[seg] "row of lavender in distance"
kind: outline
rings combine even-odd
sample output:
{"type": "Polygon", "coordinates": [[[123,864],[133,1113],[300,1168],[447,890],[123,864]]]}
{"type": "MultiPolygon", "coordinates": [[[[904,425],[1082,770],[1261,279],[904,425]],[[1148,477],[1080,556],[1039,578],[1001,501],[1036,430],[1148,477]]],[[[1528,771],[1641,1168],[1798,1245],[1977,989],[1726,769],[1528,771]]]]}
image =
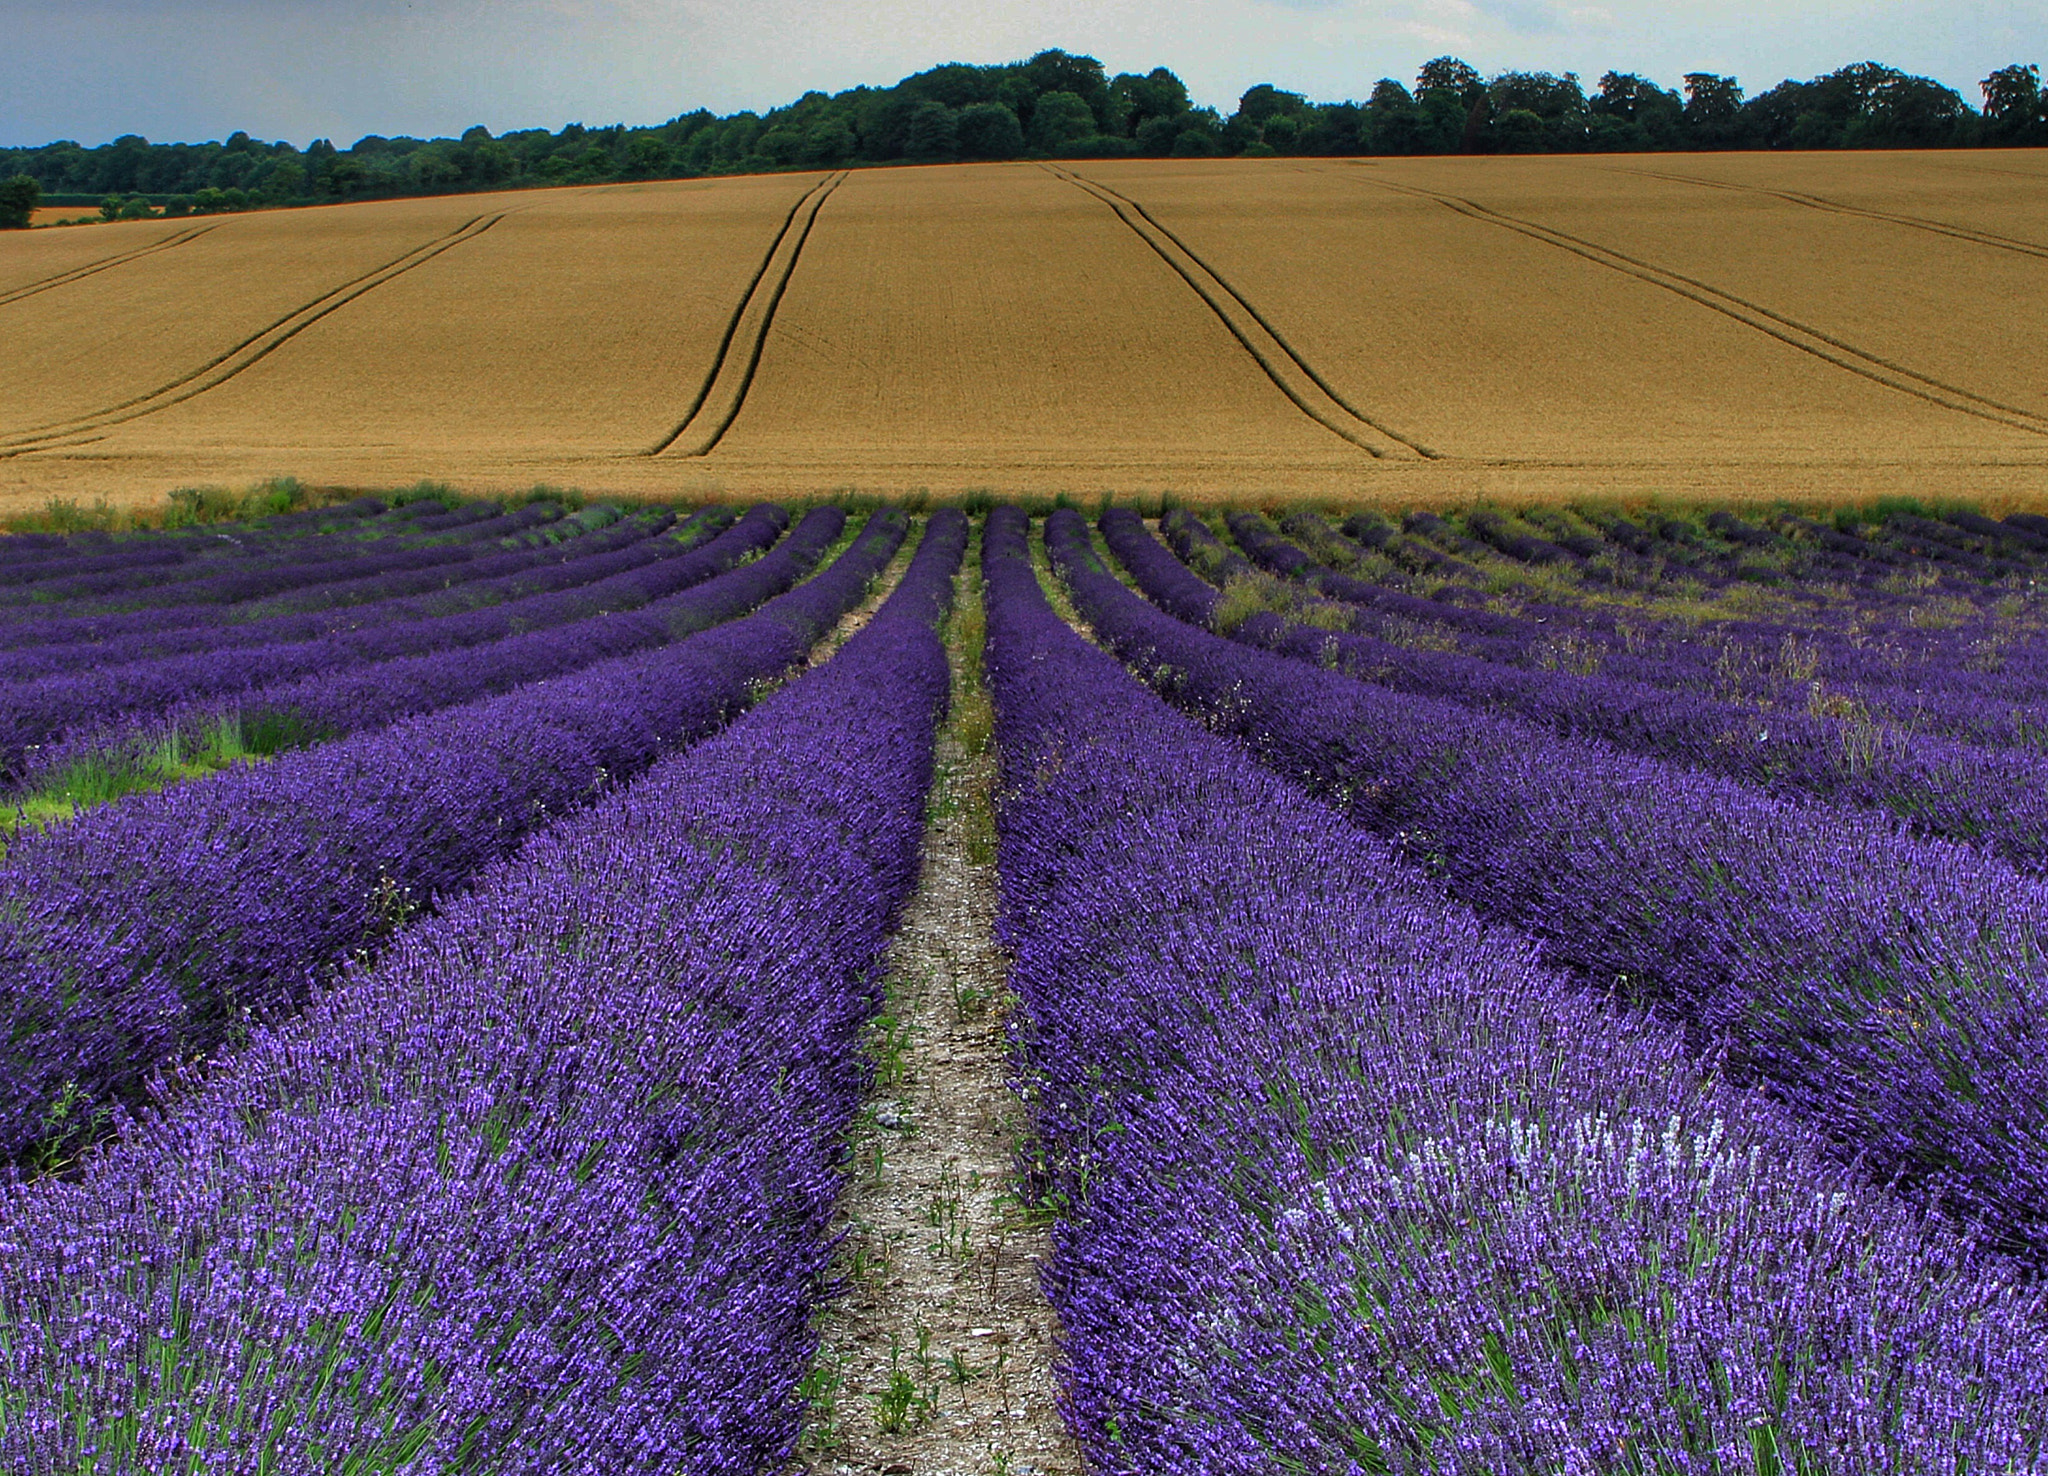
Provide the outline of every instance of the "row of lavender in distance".
{"type": "Polygon", "coordinates": [[[42,639],[0,651],[0,699],[28,703],[38,682],[121,682],[138,679],[146,663],[157,663],[167,670],[229,650],[256,653],[331,639],[366,626],[424,620],[437,612],[434,601],[459,611],[470,597],[479,605],[521,596],[528,581],[581,580],[593,555],[617,555],[665,528],[668,513],[651,520],[636,520],[544,550],[522,549],[467,563],[458,571],[437,571],[425,594],[406,589],[412,600],[389,598],[364,606],[306,614],[276,614],[252,620],[200,620],[157,624],[117,615],[118,623],[58,616],[43,626],[43,634],[69,639],[42,639]]]}
{"type": "Polygon", "coordinates": [[[2048,1256],[2048,1059],[2038,1046],[2048,1028],[2048,960],[2041,949],[2048,885],[1970,847],[1911,836],[1887,817],[1843,807],[1781,801],[1751,787],[1454,703],[1401,693],[1213,636],[1159,611],[1100,566],[1079,515],[1060,511],[1048,522],[1047,546],[1096,632],[1145,680],[1287,776],[1333,797],[1365,828],[1387,835],[1483,915],[1525,928],[1553,959],[1602,985],[1669,1003],[1708,1040],[1728,1039],[1737,1070],[1755,1075],[1885,1177],[1897,1174],[2007,1247],[2038,1260],[2048,1256]]]}
{"type": "MultiPolygon", "coordinates": [[[[1566,630],[1589,642],[1610,674],[1667,685],[1726,688],[1746,682],[1778,704],[1798,705],[1819,695],[1868,701],[1919,716],[1931,682],[1943,700],[1926,716],[1946,718],[1945,706],[2026,701],[2037,705],[2048,696],[2048,633],[2031,614],[2038,584],[2030,570],[2027,577],[1957,588],[1913,579],[1879,589],[1860,589],[1844,604],[1839,593],[1796,584],[1778,589],[1776,599],[1804,601],[1803,613],[1765,618],[1716,616],[1704,630],[1696,626],[1697,605],[1678,623],[1659,619],[1654,597],[1639,605],[1592,600],[1578,606],[1524,604],[1520,622],[1539,648],[1566,630]]],[[[1262,566],[1346,600],[1376,587],[1320,567],[1301,549],[1279,539],[1256,516],[1236,512],[1227,519],[1241,546],[1262,566]]],[[[1296,513],[1282,525],[1318,549],[1341,542],[1314,516],[1296,513]]],[[[2048,541],[1993,523],[2010,537],[2025,536],[2047,551],[2048,541]]]]}
{"type": "MultiPolygon", "coordinates": [[[[1903,621],[1889,621],[1882,603],[1862,610],[1846,631],[1776,622],[1721,620],[1705,631],[1620,607],[1525,606],[1517,618],[1438,605],[1436,618],[1462,652],[1491,661],[1537,667],[1567,664],[1585,672],[1793,713],[1840,714],[1983,746],[2048,748],[2048,639],[1987,617],[1919,629],[1919,604],[1905,599],[1903,621]],[[1475,629],[1482,617],[1495,628],[1475,629]]],[[[1246,513],[1229,519],[1238,542],[1260,565],[1357,609],[1350,624],[1359,631],[1412,645],[1425,601],[1372,585],[1322,567],[1246,513]]],[[[1214,537],[1186,512],[1176,511],[1161,523],[1179,552],[1213,577],[1230,575],[1203,541],[1214,537]]]]}
{"type": "Polygon", "coordinates": [[[222,533],[245,537],[296,536],[316,532],[361,531],[400,517],[414,505],[392,506],[377,496],[363,496],[339,503],[221,523],[178,524],[153,535],[117,535],[97,528],[70,533],[13,533],[0,540],[0,567],[27,567],[81,555],[111,552],[152,536],[171,541],[207,542],[222,533]]]}
{"type": "Polygon", "coordinates": [[[538,503],[516,514],[493,518],[494,507],[478,505],[480,516],[466,519],[467,525],[422,537],[423,522],[395,537],[370,544],[314,536],[243,551],[242,557],[220,557],[169,571],[152,566],[124,567],[0,591],[0,618],[32,618],[51,602],[87,602],[103,608],[153,607],[247,599],[318,580],[345,577],[349,571],[402,562],[412,568],[454,563],[561,510],[538,503]]]}
{"type": "Polygon", "coordinates": [[[0,545],[0,589],[125,569],[170,569],[175,566],[246,558],[290,544],[305,547],[317,541],[339,550],[351,541],[416,532],[410,518],[401,517],[375,501],[375,515],[360,518],[344,517],[278,529],[266,524],[227,523],[166,533],[140,533],[86,544],[72,543],[42,549],[11,535],[0,545]]]}
{"type": "Polygon", "coordinates": [[[1754,523],[1721,508],[1701,518],[1651,510],[1632,518],[1606,508],[1469,509],[1456,517],[1464,532],[1444,518],[1419,509],[1402,516],[1399,529],[1368,508],[1346,517],[1343,532],[1399,567],[1423,574],[1481,580],[1519,567],[1560,569],[1590,590],[1609,585],[1652,588],[1669,575],[1718,588],[1739,581],[1827,580],[1863,592],[1880,592],[1901,577],[1963,593],[2037,576],[2048,553],[2048,520],[2017,513],[1997,522],[1962,506],[1922,513],[1893,505],[1873,523],[1843,509],[1832,526],[1782,510],[1754,523]]]}
{"type": "Polygon", "coordinates": [[[103,666],[196,653],[310,640],[437,615],[453,614],[602,578],[645,562],[678,554],[732,521],[732,510],[722,509],[716,530],[702,514],[679,526],[667,511],[631,518],[554,544],[475,561],[435,589],[313,611],[239,612],[236,620],[168,627],[158,626],[99,633],[97,637],[0,649],[0,680],[23,681],[86,665],[103,666]]]}
{"type": "MultiPolygon", "coordinates": [[[[143,632],[210,626],[382,600],[441,589],[473,577],[488,577],[547,560],[555,539],[486,541],[454,548],[378,547],[367,545],[361,556],[341,566],[320,559],[299,569],[306,576],[267,593],[240,589],[241,575],[217,576],[179,586],[186,599],[174,604],[138,605],[134,602],[78,601],[0,613],[0,648],[103,641],[143,632]]],[[[618,509],[600,507],[585,510],[555,526],[571,539],[596,532],[619,520],[618,509]]]]}
{"type": "Polygon", "coordinates": [[[783,558],[760,559],[712,589],[702,582],[772,545],[788,518],[779,508],[764,505],[701,548],[625,570],[591,587],[540,594],[459,616],[422,616],[302,642],[220,650],[52,677],[0,690],[0,766],[21,785],[40,785],[77,763],[118,763],[123,752],[148,751],[182,733],[189,738],[227,722],[243,726],[276,722],[310,740],[369,728],[408,713],[459,702],[650,645],[717,622],[786,587],[836,536],[819,524],[783,558]],[[638,609],[635,618],[601,618],[638,609]]]}
{"type": "MultiPolygon", "coordinates": [[[[1261,614],[1232,629],[1234,638],[1394,689],[1518,716],[1568,736],[1592,738],[1785,793],[1805,793],[1892,813],[1922,832],[1978,842],[2027,869],[2048,865],[2048,764],[2031,754],[1908,736],[1882,726],[1792,711],[1763,713],[1687,691],[1674,691],[1602,676],[1501,665],[1450,652],[1404,646],[1365,635],[1308,627],[1261,614]]],[[[1183,619],[1214,629],[1219,593],[1195,577],[1147,532],[1134,512],[1112,508],[1100,521],[1106,543],[1148,598],[1183,619]]]]}
{"type": "Polygon", "coordinates": [[[1035,1108],[1047,1202],[1058,1214],[1045,1284],[1061,1318],[1067,1406],[1093,1469],[1122,1473],[1750,1472],[2032,1470],[2048,1453],[2048,1400],[2035,1373],[2048,1355],[2048,1305],[2006,1270],[1840,1166],[1792,1115],[1696,1067],[1677,1033],[1540,967],[1527,940],[1487,928],[1381,845],[1166,706],[1052,615],[1027,562],[1022,516],[999,510],[985,535],[990,673],[1004,781],[998,817],[1002,939],[1014,954],[1023,1089],[1035,1108]]]}
{"type": "Polygon", "coordinates": [[[581,815],[549,827],[437,917],[405,930],[378,964],[349,976],[300,1017],[255,1037],[179,1103],[84,1166],[76,1181],[26,1185],[0,1205],[0,1465],[26,1476],[82,1470],[566,1472],[748,1476],[784,1469],[795,1445],[847,1129],[869,1081],[861,1033],[880,997],[881,946],[915,874],[947,663],[934,631],[964,544],[965,518],[937,513],[898,591],[842,650],[731,726],[581,815]]]}
{"type": "MultiPolygon", "coordinates": [[[[783,673],[861,594],[904,538],[902,516],[882,513],[829,569],[746,617],[671,646],[603,662],[581,672],[100,807],[41,834],[19,838],[0,867],[0,1156],[50,1159],[76,1141],[101,1135],[108,1115],[137,1100],[152,1072],[216,1048],[249,1020],[295,1007],[347,954],[365,948],[553,816],[585,804],[672,749],[713,732],[749,703],[757,684],[783,673]]],[[[798,529],[838,531],[844,512],[819,508],[798,529]]]]}

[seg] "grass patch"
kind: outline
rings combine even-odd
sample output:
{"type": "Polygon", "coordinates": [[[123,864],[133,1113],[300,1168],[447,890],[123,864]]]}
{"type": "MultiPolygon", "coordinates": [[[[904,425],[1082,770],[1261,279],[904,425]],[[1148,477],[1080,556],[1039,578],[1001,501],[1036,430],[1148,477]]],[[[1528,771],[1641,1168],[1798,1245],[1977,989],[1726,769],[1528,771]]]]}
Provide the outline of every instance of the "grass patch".
{"type": "Polygon", "coordinates": [[[162,504],[115,506],[103,496],[88,506],[69,498],[51,497],[39,512],[13,515],[0,523],[6,532],[72,534],[88,532],[115,533],[166,530],[251,519],[333,505],[350,500],[355,494],[332,489],[313,489],[294,477],[274,477],[238,491],[219,487],[180,488],[171,492],[162,504]]]}
{"type": "Polygon", "coordinates": [[[191,730],[175,728],[142,744],[87,751],[40,776],[13,796],[11,813],[0,817],[0,836],[12,839],[25,825],[39,832],[72,819],[82,811],[138,793],[154,792],[175,783],[202,778],[237,764],[260,762],[288,750],[309,746],[329,736],[292,712],[260,711],[219,717],[191,730]]]}

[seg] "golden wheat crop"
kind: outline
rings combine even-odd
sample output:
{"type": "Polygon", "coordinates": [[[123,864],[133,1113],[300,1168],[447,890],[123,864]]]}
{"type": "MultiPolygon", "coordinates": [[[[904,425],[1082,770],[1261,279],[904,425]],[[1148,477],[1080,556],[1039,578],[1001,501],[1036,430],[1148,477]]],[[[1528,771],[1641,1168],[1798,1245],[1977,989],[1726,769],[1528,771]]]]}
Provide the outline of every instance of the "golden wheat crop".
{"type": "Polygon", "coordinates": [[[101,217],[101,209],[96,206],[39,206],[33,211],[30,224],[38,227],[82,221],[98,221],[101,217]]]}
{"type": "Polygon", "coordinates": [[[2048,179],[2048,157],[2017,152],[1367,160],[1133,161],[870,170],[473,196],[13,234],[0,240],[0,506],[59,495],[154,499],[173,486],[289,473],[324,483],[374,486],[431,475],[480,492],[550,481],[610,492],[704,496],[832,488],[1323,493],[1370,499],[1672,493],[1742,498],[1911,492],[2038,500],[2048,478],[2048,179]]]}

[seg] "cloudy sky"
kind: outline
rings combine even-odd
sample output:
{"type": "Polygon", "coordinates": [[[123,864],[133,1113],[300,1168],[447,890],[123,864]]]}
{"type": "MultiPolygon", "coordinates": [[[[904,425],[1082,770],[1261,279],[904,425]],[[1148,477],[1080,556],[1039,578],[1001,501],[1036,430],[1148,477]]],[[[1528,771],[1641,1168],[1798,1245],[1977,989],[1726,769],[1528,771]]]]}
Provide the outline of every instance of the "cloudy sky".
{"type": "Polygon", "coordinates": [[[1168,65],[1186,79],[1197,99],[1229,111],[1244,87],[1266,80],[1321,100],[1364,96],[1383,74],[1411,81],[1420,62],[1449,51],[1490,72],[1510,67],[1580,72],[1589,82],[1608,68],[1641,72],[1673,87],[1687,70],[1734,73],[1750,91],[1868,58],[1937,77],[1978,103],[1977,79],[2013,60],[2048,62],[2048,0],[1367,0],[899,0],[852,6],[809,0],[62,0],[0,0],[8,76],[0,91],[0,146],[73,138],[92,145],[132,131],[161,142],[222,137],[236,128],[302,145],[321,135],[345,145],[365,133],[453,134],[478,121],[496,131],[573,121],[655,123],[699,105],[723,112],[787,101],[807,90],[886,82],[943,60],[1004,61],[1053,45],[1098,55],[1113,72],[1168,65]]]}

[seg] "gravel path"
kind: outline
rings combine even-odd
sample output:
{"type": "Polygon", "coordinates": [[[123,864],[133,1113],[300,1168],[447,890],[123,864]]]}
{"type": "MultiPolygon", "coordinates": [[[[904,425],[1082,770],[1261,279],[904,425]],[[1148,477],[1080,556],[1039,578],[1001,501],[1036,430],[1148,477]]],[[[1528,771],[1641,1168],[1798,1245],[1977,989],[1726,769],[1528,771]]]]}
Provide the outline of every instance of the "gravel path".
{"type": "Polygon", "coordinates": [[[954,669],[954,708],[940,736],[922,882],[892,946],[888,1006],[873,1035],[878,1071],[874,1097],[855,1134],[838,1269],[848,1291],[821,1319],[822,1350],[811,1383],[813,1406],[801,1469],[822,1473],[897,1473],[918,1476],[1079,1476],[1085,1469],[1059,1418],[1053,1377],[1055,1320],[1037,1285],[1046,1234],[1016,1196],[1013,1165],[1026,1114],[1006,1081],[1006,962],[992,935],[997,893],[990,795],[995,775],[987,699],[978,679],[982,625],[977,541],[969,551],[948,638],[954,669]]]}

